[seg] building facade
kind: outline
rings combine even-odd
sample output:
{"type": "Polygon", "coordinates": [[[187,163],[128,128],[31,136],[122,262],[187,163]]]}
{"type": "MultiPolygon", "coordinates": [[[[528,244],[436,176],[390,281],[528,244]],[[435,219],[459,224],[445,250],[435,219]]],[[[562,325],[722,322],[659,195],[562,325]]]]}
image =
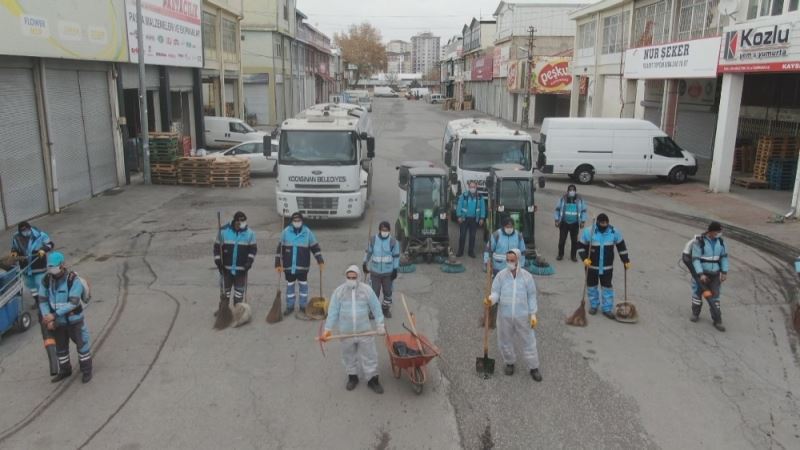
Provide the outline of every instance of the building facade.
{"type": "Polygon", "coordinates": [[[440,38],[428,32],[417,34],[411,38],[411,56],[412,72],[425,75],[429,73],[438,66],[440,54],[440,38]]]}
{"type": "Polygon", "coordinates": [[[244,113],[243,88],[242,82],[241,37],[242,2],[238,0],[204,0],[202,12],[204,63],[202,73],[204,113],[210,116],[243,117],[244,113]]]}

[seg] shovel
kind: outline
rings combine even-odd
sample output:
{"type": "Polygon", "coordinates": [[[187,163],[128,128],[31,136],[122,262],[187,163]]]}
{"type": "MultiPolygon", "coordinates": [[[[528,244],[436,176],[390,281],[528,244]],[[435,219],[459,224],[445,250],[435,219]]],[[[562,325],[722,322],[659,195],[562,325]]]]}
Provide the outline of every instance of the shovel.
{"type": "Polygon", "coordinates": [[[618,322],[627,323],[634,323],[638,322],[638,312],[634,304],[628,301],[627,292],[627,270],[625,270],[624,279],[624,301],[616,305],[615,310],[615,317],[618,322]]]}
{"type": "Polygon", "coordinates": [[[490,312],[490,307],[486,306],[484,315],[485,319],[484,329],[483,350],[483,357],[476,358],[476,371],[480,374],[482,373],[484,379],[488,379],[494,372],[495,366],[495,360],[488,357],[489,320],[490,312]]]}

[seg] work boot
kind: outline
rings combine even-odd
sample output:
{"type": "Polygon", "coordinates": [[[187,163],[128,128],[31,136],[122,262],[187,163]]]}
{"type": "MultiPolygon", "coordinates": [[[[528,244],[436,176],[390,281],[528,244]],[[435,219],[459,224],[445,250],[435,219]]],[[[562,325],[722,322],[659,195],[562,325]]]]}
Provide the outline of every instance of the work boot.
{"type": "Polygon", "coordinates": [[[713,324],[716,329],[721,332],[725,332],[726,330],[725,326],[720,322],[716,322],[713,324]]]}
{"type": "Polygon", "coordinates": [[[534,381],[539,382],[543,381],[542,380],[542,376],[538,368],[536,369],[532,369],[530,370],[530,374],[534,381]]]}
{"type": "Polygon", "coordinates": [[[294,311],[294,306],[288,307],[288,305],[286,309],[284,312],[284,316],[288,316],[292,314],[294,311]]]}
{"type": "Polygon", "coordinates": [[[456,254],[456,257],[463,257],[463,250],[459,250],[456,254]]]}
{"type": "Polygon", "coordinates": [[[573,256],[571,258],[572,263],[573,262],[578,262],[578,261],[577,257],[573,256]]]}
{"type": "Polygon", "coordinates": [[[51,378],[51,383],[56,383],[61,381],[64,379],[68,378],[72,375],[72,371],[70,370],[66,371],[62,370],[55,376],[51,378]]]}
{"type": "Polygon", "coordinates": [[[359,382],[357,375],[349,375],[348,377],[348,381],[346,385],[346,390],[351,391],[356,387],[359,382]]]}
{"type": "Polygon", "coordinates": [[[306,308],[302,306],[300,307],[299,308],[299,312],[304,315],[306,314],[306,308]]]}
{"type": "Polygon", "coordinates": [[[697,322],[699,319],[699,315],[693,314],[692,314],[690,318],[690,321],[693,322],[697,322]]]}
{"type": "Polygon", "coordinates": [[[382,306],[382,312],[384,316],[384,318],[392,318],[392,316],[391,311],[389,306],[382,306]]]}
{"type": "Polygon", "coordinates": [[[368,387],[376,393],[379,394],[383,394],[384,390],[380,383],[377,375],[373,377],[368,381],[368,387]]]}
{"type": "Polygon", "coordinates": [[[615,314],[611,311],[604,311],[603,314],[606,317],[612,320],[616,320],[615,314]]]}
{"type": "Polygon", "coordinates": [[[92,379],[92,372],[83,372],[82,375],[82,383],[86,384],[87,383],[92,379]]]}
{"type": "Polygon", "coordinates": [[[505,375],[509,376],[513,375],[514,371],[514,365],[512,364],[507,364],[505,367],[504,371],[505,375]]]}
{"type": "Polygon", "coordinates": [[[564,256],[563,254],[559,254],[556,259],[558,261],[559,261],[563,260],[564,256]]]}
{"type": "Polygon", "coordinates": [[[598,308],[596,307],[590,307],[589,312],[589,314],[594,315],[596,315],[598,311],[598,308]]]}

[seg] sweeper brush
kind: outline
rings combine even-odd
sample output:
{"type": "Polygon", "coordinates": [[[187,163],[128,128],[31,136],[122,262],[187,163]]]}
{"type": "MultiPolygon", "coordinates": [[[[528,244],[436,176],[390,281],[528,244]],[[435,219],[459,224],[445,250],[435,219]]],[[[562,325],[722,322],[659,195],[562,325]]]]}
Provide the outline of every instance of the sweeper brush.
{"type": "Polygon", "coordinates": [[[465,272],[465,268],[462,263],[455,258],[451,257],[446,260],[440,264],[440,270],[445,273],[461,273],[465,272]]]}
{"type": "Polygon", "coordinates": [[[543,257],[539,256],[535,256],[534,258],[530,258],[526,263],[526,270],[534,275],[545,276],[550,276],[555,274],[555,270],[543,257]]]}

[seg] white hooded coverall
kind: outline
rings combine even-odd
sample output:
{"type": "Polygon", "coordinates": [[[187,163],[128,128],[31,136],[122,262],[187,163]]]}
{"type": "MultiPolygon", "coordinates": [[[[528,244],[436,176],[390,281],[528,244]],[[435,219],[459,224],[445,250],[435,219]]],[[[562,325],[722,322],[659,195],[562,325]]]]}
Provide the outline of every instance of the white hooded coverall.
{"type": "Polygon", "coordinates": [[[492,291],[490,296],[492,304],[499,303],[497,319],[498,341],[498,346],[505,364],[516,364],[516,355],[514,347],[514,338],[519,337],[522,342],[522,355],[529,369],[539,369],[539,359],[535,334],[530,324],[531,315],[536,314],[538,307],[535,283],[532,275],[524,269],[517,269],[516,276],[507,267],[498,273],[492,284],[492,291]]]}

